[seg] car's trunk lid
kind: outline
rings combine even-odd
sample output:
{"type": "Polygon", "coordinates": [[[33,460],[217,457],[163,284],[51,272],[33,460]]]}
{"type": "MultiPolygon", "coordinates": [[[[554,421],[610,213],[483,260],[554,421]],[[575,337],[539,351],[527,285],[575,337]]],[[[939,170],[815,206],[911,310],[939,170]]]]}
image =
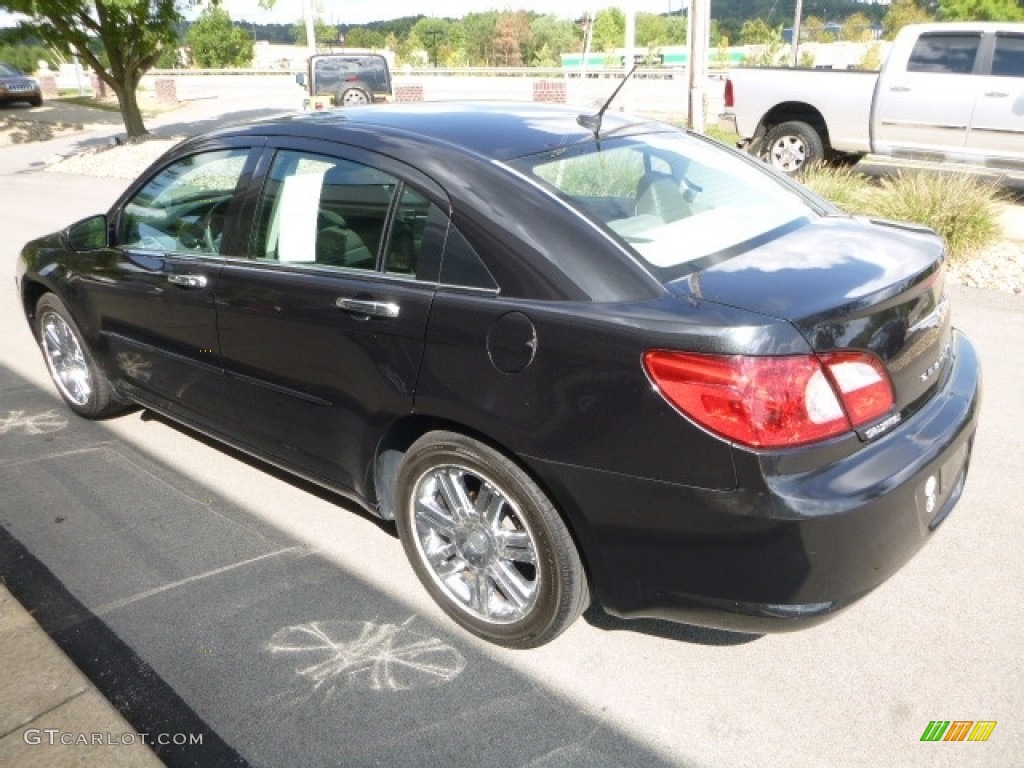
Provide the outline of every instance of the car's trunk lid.
{"type": "Polygon", "coordinates": [[[882,360],[892,378],[897,410],[905,415],[926,399],[948,362],[952,330],[945,292],[943,262],[944,247],[940,238],[925,228],[878,221],[865,222],[845,217],[825,217],[670,284],[670,288],[683,296],[730,305],[788,321],[798,329],[816,353],[848,349],[868,350],[882,360]]]}

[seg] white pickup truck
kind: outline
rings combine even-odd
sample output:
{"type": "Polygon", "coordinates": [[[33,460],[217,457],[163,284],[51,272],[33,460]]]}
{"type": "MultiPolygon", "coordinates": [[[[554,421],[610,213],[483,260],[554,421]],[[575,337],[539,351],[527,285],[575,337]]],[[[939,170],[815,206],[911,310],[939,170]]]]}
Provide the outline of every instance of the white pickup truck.
{"type": "Polygon", "coordinates": [[[992,23],[939,23],[907,26],[899,33],[880,72],[807,70],[770,68],[733,70],[725,85],[725,112],[719,117],[720,128],[739,134],[742,147],[790,175],[816,161],[855,158],[870,153],[908,160],[956,163],[988,169],[1018,177],[1024,176],[1024,24],[992,23]]]}

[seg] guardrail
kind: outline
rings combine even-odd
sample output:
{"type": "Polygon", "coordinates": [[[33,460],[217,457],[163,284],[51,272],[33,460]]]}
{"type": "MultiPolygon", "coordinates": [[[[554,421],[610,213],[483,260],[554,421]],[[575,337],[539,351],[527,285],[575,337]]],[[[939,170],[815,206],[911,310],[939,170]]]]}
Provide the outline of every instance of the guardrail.
{"type": "MultiPolygon", "coordinates": [[[[582,69],[555,67],[549,68],[533,67],[397,67],[392,70],[395,77],[413,77],[426,78],[451,76],[466,77],[534,78],[547,79],[574,78],[603,79],[621,79],[629,69],[623,68],[582,69]]],[[[303,70],[280,68],[219,68],[215,69],[152,69],[147,72],[148,77],[253,76],[275,76],[290,75],[303,70]]],[[[669,80],[685,80],[688,76],[686,68],[640,67],[634,74],[635,79],[669,80]]],[[[709,70],[708,76],[712,79],[723,79],[728,70],[709,70]]]]}

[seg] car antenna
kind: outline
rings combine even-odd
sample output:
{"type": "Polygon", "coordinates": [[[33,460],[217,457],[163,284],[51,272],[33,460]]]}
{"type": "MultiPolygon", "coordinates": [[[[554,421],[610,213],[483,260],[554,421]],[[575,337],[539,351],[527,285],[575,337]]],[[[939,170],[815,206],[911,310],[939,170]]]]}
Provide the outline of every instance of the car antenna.
{"type": "Polygon", "coordinates": [[[593,115],[581,114],[576,118],[579,125],[592,131],[596,140],[598,139],[602,122],[603,115],[623,87],[636,70],[639,65],[640,61],[636,60],[633,66],[618,85],[597,113],[593,115]]]}

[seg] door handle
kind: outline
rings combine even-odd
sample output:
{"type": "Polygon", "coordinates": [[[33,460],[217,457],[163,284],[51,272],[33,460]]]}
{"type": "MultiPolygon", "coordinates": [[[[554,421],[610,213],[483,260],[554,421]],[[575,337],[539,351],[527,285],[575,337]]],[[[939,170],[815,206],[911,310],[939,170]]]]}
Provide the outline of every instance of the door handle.
{"type": "Polygon", "coordinates": [[[890,89],[891,92],[908,92],[912,89],[907,86],[892,86],[890,89]]]}
{"type": "Polygon", "coordinates": [[[385,318],[397,318],[400,313],[400,306],[396,303],[350,298],[338,298],[335,305],[341,309],[355,314],[385,318]]]}
{"type": "Polygon", "coordinates": [[[1005,98],[1009,96],[1009,92],[996,92],[988,92],[984,93],[984,97],[999,98],[1005,98]]]}
{"type": "Polygon", "coordinates": [[[172,274],[167,276],[168,282],[186,288],[205,288],[208,282],[206,275],[182,274],[172,274]]]}

